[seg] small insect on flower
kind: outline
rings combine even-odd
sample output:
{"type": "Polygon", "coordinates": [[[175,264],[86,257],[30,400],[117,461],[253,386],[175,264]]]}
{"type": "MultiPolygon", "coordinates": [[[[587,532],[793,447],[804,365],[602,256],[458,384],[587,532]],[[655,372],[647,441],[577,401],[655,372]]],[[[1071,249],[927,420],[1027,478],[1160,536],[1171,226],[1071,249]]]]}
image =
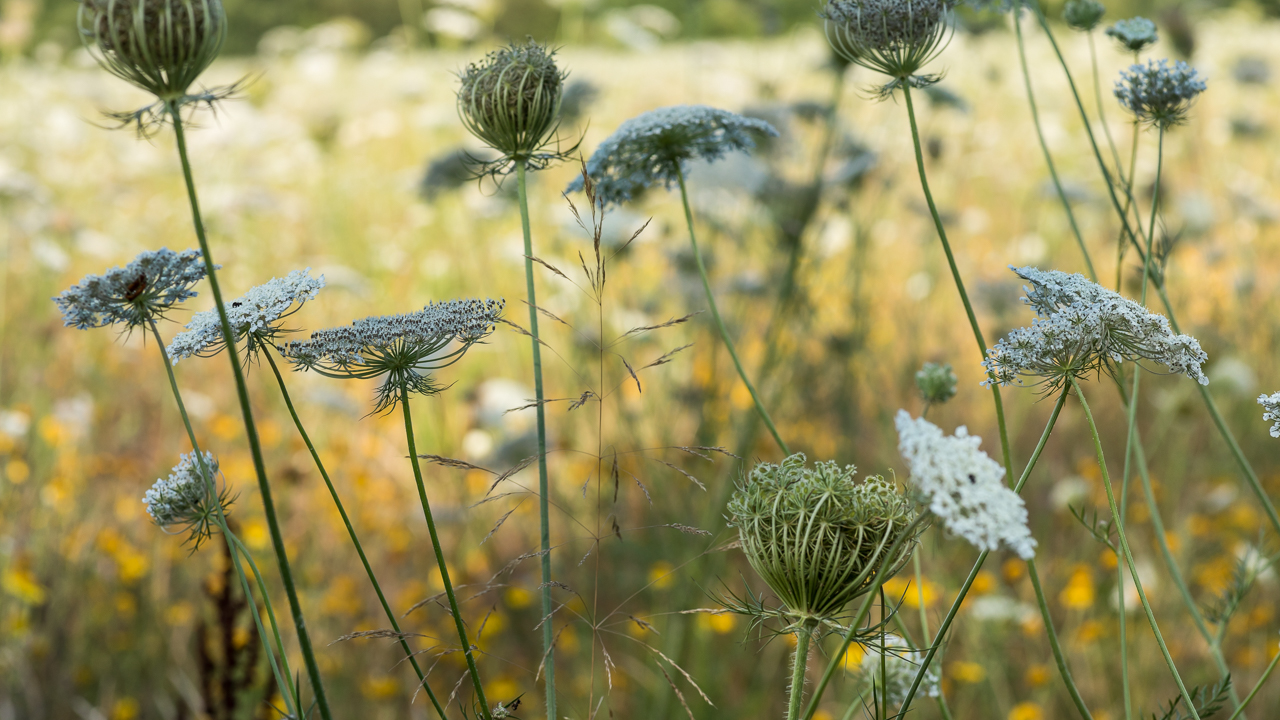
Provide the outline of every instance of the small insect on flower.
{"type": "Polygon", "coordinates": [[[374,412],[391,411],[408,392],[431,396],[441,390],[426,373],[454,364],[475,344],[482,341],[494,330],[505,304],[502,300],[450,300],[426,305],[424,309],[411,313],[363,318],[347,326],[317,331],[306,341],[291,341],[276,349],[298,370],[312,370],[327,377],[343,379],[370,379],[387,376],[377,392],[374,412]]]}
{"type": "Polygon", "coordinates": [[[199,250],[186,250],[179,253],[164,248],[154,251],[145,251],[123,268],[115,267],[100,275],[88,275],[79,283],[52,298],[62,313],[65,326],[86,329],[122,324],[130,328],[142,326],[153,320],[160,320],[175,305],[197,295],[190,288],[205,277],[206,268],[199,250]]]}
{"type": "Polygon", "coordinates": [[[165,101],[172,101],[183,97],[198,77],[218,55],[226,35],[226,19],[221,0],[80,0],[78,24],[82,40],[104,69],[165,101]]]}
{"type": "Polygon", "coordinates": [[[847,60],[894,78],[894,82],[881,91],[884,95],[906,82],[911,82],[912,87],[925,87],[937,81],[941,76],[916,76],[920,69],[939,55],[949,43],[953,32],[951,12],[955,4],[952,0],[828,0],[822,13],[827,39],[835,51],[847,60]]]}
{"type": "Polygon", "coordinates": [[[899,492],[892,482],[874,475],[859,482],[855,477],[856,467],[821,461],[808,468],[804,454],[793,454],[778,464],[761,463],[755,466],[743,483],[739,484],[727,508],[732,526],[738,527],[742,548],[753,568],[766,581],[796,619],[832,619],[850,601],[868,591],[879,565],[886,564],[886,579],[896,572],[914,550],[914,537],[906,537],[892,558],[885,555],[908,530],[916,516],[910,501],[899,492]]]}
{"type": "Polygon", "coordinates": [[[1137,119],[1162,129],[1167,129],[1183,122],[1190,107],[1197,96],[1206,90],[1206,84],[1194,68],[1182,61],[1176,61],[1171,67],[1165,58],[1158,61],[1148,61],[1146,66],[1134,64],[1126,71],[1122,71],[1120,80],[1115,85],[1114,94],[1122,105],[1135,115],[1137,119]]]}
{"type": "Polygon", "coordinates": [[[1064,7],[1063,17],[1069,27],[1084,32],[1090,32],[1095,29],[1105,14],[1107,8],[1097,0],[1069,0],[1064,7]]]}
{"type": "Polygon", "coordinates": [[[1259,396],[1257,403],[1264,407],[1263,421],[1275,421],[1270,430],[1270,436],[1280,438],[1280,391],[1270,396],[1264,394],[1259,396]]]}
{"type": "MultiPolygon", "coordinates": [[[[881,645],[878,640],[863,644],[864,653],[857,673],[864,683],[874,686],[880,698],[885,698],[891,706],[898,707],[905,701],[926,654],[920,650],[912,650],[903,638],[892,634],[885,634],[882,671],[881,645]]],[[[919,690],[927,697],[939,697],[940,683],[937,673],[933,669],[926,671],[919,690]]]]}
{"type": "Polygon", "coordinates": [[[899,410],[895,418],[899,439],[899,449],[911,471],[910,489],[919,495],[922,501],[950,532],[960,536],[980,550],[994,551],[1003,545],[1025,559],[1034,558],[1036,543],[1027,526],[1027,513],[1022,499],[1002,482],[1005,470],[980,449],[981,438],[969,435],[964,425],[956,429],[954,436],[945,436],[940,428],[924,419],[914,419],[904,410],[899,410]]]}
{"type": "Polygon", "coordinates": [[[516,163],[532,164],[540,168],[565,154],[545,152],[558,126],[566,74],[555,63],[555,52],[531,40],[523,45],[514,44],[490,53],[479,63],[469,65],[461,76],[461,85],[457,94],[458,111],[464,125],[473,135],[501,154],[504,158],[496,164],[490,163],[492,172],[508,169],[516,163]]]}
{"type": "MultiPolygon", "coordinates": [[[[274,344],[275,337],[291,331],[280,326],[280,321],[298,311],[304,303],[314,298],[325,284],[324,275],[314,278],[309,275],[310,268],[293,271],[284,278],[274,278],[265,284],[255,287],[242,297],[226,305],[228,322],[237,340],[246,339],[246,355],[252,359],[260,349],[274,344]]],[[[196,356],[213,356],[226,346],[217,309],[196,313],[186,325],[186,331],[176,335],[168,347],[168,355],[173,363],[196,356]]]]}
{"type": "MultiPolygon", "coordinates": [[[[757,136],[777,137],[778,131],[765,121],[702,105],[681,105],[661,108],[647,112],[623,122],[616,131],[599,145],[587,163],[586,172],[595,184],[596,196],[605,207],[630,201],[648,188],[660,184],[669,189],[676,185],[687,161],[693,159],[715,161],[730,152],[749,151],[755,147],[757,136]]],[[[583,180],[580,175],[568,187],[566,192],[577,192],[583,190],[583,180]]]]}
{"type": "Polygon", "coordinates": [[[219,465],[213,454],[205,451],[200,458],[196,452],[183,454],[167,478],[158,479],[146,493],[142,501],[153,520],[167,532],[188,531],[188,541],[196,548],[218,528],[218,512],[224,513],[234,500],[225,487],[218,488],[219,465]]]}
{"type": "Polygon", "coordinates": [[[1201,368],[1207,357],[1196,338],[1173,332],[1166,317],[1148,312],[1145,307],[1097,284],[1078,274],[1011,267],[1017,275],[1030,283],[1025,300],[1039,315],[1029,327],[1015,329],[997,343],[983,362],[989,376],[982,384],[1021,384],[1024,376],[1043,380],[1045,392],[1054,392],[1069,384],[1072,377],[1081,377],[1093,372],[1114,371],[1113,364],[1125,361],[1151,360],[1166,365],[1171,372],[1185,375],[1202,384],[1209,383],[1201,368]]]}
{"type": "Polygon", "coordinates": [[[1105,33],[1116,40],[1122,47],[1134,53],[1138,53],[1158,41],[1158,35],[1155,23],[1145,18],[1136,17],[1130,19],[1120,20],[1110,27],[1106,29],[1105,33]]]}
{"type": "Polygon", "coordinates": [[[929,405],[945,403],[955,396],[958,380],[950,364],[938,364],[929,362],[924,364],[921,370],[917,371],[915,376],[917,387],[921,394],[922,399],[929,405]]]}

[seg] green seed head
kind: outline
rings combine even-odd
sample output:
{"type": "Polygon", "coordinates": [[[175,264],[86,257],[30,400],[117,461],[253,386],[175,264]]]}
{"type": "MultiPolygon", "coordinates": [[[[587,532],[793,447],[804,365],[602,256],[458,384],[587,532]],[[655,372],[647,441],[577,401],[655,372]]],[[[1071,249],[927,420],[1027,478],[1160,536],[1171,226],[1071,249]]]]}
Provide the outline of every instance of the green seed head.
{"type": "Polygon", "coordinates": [[[917,386],[924,401],[929,404],[942,404],[954,397],[958,380],[949,364],[925,363],[915,376],[917,386]]]}
{"type": "Polygon", "coordinates": [[[1063,18],[1071,28],[1085,32],[1089,32],[1095,29],[1106,12],[1105,6],[1097,0],[1070,0],[1066,3],[1063,13],[1063,18]]]}
{"type": "MultiPolygon", "coordinates": [[[[915,517],[912,503],[899,492],[891,481],[873,475],[859,482],[855,479],[856,467],[821,461],[808,468],[804,454],[795,454],[776,464],[762,463],[753,468],[744,484],[739,485],[728,507],[731,524],[739,529],[741,545],[750,563],[794,615],[803,618],[834,618],[849,601],[868,591],[876,571],[896,541],[905,534],[915,517]]],[[[908,538],[888,561],[888,577],[897,571],[913,549],[913,538],[908,538]]]]}
{"type": "Polygon", "coordinates": [[[532,41],[522,45],[512,45],[489,54],[482,62],[470,65],[462,75],[458,98],[459,113],[464,124],[472,134],[511,160],[526,161],[546,145],[557,126],[566,74],[558,69],[554,60],[554,52],[532,41]]]}
{"type": "Polygon", "coordinates": [[[221,0],[80,0],[78,24],[82,40],[106,70],[166,101],[181,98],[196,79],[212,62],[220,50],[226,34],[226,19],[221,0]]]}

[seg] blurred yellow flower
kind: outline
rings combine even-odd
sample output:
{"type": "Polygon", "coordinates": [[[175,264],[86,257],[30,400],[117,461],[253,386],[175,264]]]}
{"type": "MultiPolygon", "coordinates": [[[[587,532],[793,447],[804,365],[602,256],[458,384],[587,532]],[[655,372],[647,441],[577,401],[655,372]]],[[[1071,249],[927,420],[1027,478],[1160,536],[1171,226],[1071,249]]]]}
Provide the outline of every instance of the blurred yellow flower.
{"type": "Polygon", "coordinates": [[[6,468],[6,477],[11,484],[18,485],[22,484],[30,477],[30,467],[26,462],[19,458],[11,458],[8,462],[6,468]]]}
{"type": "Polygon", "coordinates": [[[989,593],[996,589],[997,583],[997,579],[995,575],[988,571],[984,570],[979,572],[971,586],[970,592],[977,595],[981,595],[989,593]]]}
{"type": "Polygon", "coordinates": [[[726,634],[732,632],[737,623],[736,615],[730,612],[712,613],[703,612],[697,615],[697,624],[702,627],[708,629],[717,634],[726,634]]]}
{"type": "Polygon", "coordinates": [[[492,703],[502,702],[509,703],[517,697],[521,692],[521,687],[512,679],[505,676],[500,676],[487,682],[486,694],[490,699],[492,703]]]}
{"type": "Polygon", "coordinates": [[[241,420],[224,414],[217,414],[210,422],[210,429],[212,433],[218,440],[226,442],[235,438],[239,432],[242,426],[241,420]]]}
{"type": "Polygon", "coordinates": [[[173,604],[166,608],[164,615],[166,623],[176,626],[184,626],[191,622],[194,616],[195,610],[191,603],[185,601],[181,601],[173,604]]]}
{"type": "Polygon", "coordinates": [[[1002,573],[1007,583],[1013,583],[1023,577],[1025,573],[1025,562],[1019,559],[1014,558],[1006,559],[1002,566],[1002,573]]]}
{"type": "Polygon", "coordinates": [[[522,609],[531,605],[535,597],[534,593],[522,587],[508,587],[504,594],[504,599],[507,606],[512,609],[522,609]]]}
{"type": "Polygon", "coordinates": [[[15,563],[6,570],[0,584],[7,593],[28,605],[41,605],[46,599],[46,589],[40,585],[30,570],[15,563]]]}
{"type": "Polygon", "coordinates": [[[671,586],[676,578],[673,573],[674,568],[671,563],[664,561],[657,561],[650,566],[648,574],[648,579],[654,589],[665,589],[671,586]]]}
{"type": "Polygon", "coordinates": [[[1096,640],[1104,634],[1105,628],[1102,623],[1096,620],[1086,620],[1075,630],[1074,637],[1077,643],[1083,644],[1087,644],[1096,640]]]}
{"type": "Polygon", "coordinates": [[[1087,566],[1077,563],[1065,587],[1059,596],[1059,600],[1062,604],[1071,609],[1085,609],[1093,606],[1095,599],[1095,590],[1091,572],[1087,566]]]}
{"type": "Polygon", "coordinates": [[[1024,679],[1031,687],[1038,687],[1042,686],[1048,682],[1050,678],[1050,671],[1048,666],[1040,663],[1036,663],[1027,668],[1024,679]]]}
{"type": "Polygon", "coordinates": [[[110,716],[111,720],[133,720],[139,716],[140,708],[138,701],[131,697],[126,697],[119,698],[114,704],[110,716]]]}
{"type": "Polygon", "coordinates": [[[270,537],[266,523],[260,519],[255,518],[244,522],[240,537],[247,546],[255,550],[263,550],[267,548],[270,542],[270,537]]]}
{"type": "Polygon", "coordinates": [[[1038,704],[1031,702],[1023,702],[1015,706],[1010,712],[1008,716],[1008,720],[1042,720],[1044,716],[1041,708],[1038,704]]]}
{"type": "Polygon", "coordinates": [[[395,678],[387,675],[369,676],[364,678],[360,684],[361,694],[366,698],[372,700],[384,700],[395,696],[399,690],[399,684],[395,678]]]}
{"type": "Polygon", "coordinates": [[[939,586],[925,578],[921,586],[917,586],[913,580],[901,577],[895,577],[884,583],[884,591],[896,601],[899,597],[908,608],[917,609],[921,606],[921,596],[923,593],[924,605],[929,608],[937,601],[939,594],[939,586]]]}
{"type": "Polygon", "coordinates": [[[986,675],[984,667],[979,663],[964,661],[956,661],[949,664],[946,675],[958,682],[970,684],[980,682],[985,679],[986,675]]]}

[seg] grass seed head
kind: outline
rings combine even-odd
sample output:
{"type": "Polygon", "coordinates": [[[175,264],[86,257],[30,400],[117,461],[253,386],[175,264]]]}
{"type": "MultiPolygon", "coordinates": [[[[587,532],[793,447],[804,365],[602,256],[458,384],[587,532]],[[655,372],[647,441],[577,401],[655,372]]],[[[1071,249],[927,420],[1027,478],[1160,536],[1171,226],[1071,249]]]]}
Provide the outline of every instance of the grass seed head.
{"type": "Polygon", "coordinates": [[[461,76],[461,86],[457,95],[459,113],[464,124],[471,133],[511,161],[526,162],[546,146],[558,126],[566,74],[555,63],[554,52],[531,40],[523,45],[514,44],[488,54],[483,61],[468,66],[461,76]]]}
{"type": "Polygon", "coordinates": [[[855,477],[856,467],[821,461],[808,468],[804,454],[794,454],[778,464],[758,463],[737,489],[728,506],[731,524],[739,529],[742,548],[752,566],[797,618],[829,618],[837,616],[848,602],[868,591],[878,566],[887,560],[889,576],[898,570],[915,546],[905,541],[891,558],[885,556],[916,518],[911,502],[888,480],[874,475],[859,482],[855,477]]]}
{"type": "Polygon", "coordinates": [[[78,24],[82,40],[104,68],[113,74],[153,94],[162,101],[174,101],[184,96],[191,85],[218,55],[226,35],[226,18],[221,0],[80,0],[78,24]]]}
{"type": "Polygon", "coordinates": [[[1106,11],[1106,7],[1097,0],[1069,0],[1066,4],[1062,16],[1070,28],[1085,32],[1090,32],[1096,28],[1106,11]]]}

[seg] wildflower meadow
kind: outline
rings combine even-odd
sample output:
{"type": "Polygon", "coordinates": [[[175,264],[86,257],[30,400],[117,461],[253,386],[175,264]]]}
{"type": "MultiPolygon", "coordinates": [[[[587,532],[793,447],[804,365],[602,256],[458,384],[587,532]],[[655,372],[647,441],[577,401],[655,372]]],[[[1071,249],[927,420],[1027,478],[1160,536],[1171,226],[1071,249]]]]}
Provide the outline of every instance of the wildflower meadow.
{"type": "Polygon", "coordinates": [[[353,17],[279,19],[250,43],[234,24],[250,10],[223,0],[80,0],[56,11],[35,0],[7,0],[0,16],[0,719],[531,718],[1158,720],[1280,718],[1280,151],[1280,25],[1265,5],[1117,7],[1098,1],[819,0],[793,18],[778,4],[709,0],[684,19],[660,5],[548,2],[554,28],[519,29],[517,3],[400,1],[401,24],[381,37],[353,17]],[[735,34],[707,29],[753,13],[773,24],[735,34]]]}

